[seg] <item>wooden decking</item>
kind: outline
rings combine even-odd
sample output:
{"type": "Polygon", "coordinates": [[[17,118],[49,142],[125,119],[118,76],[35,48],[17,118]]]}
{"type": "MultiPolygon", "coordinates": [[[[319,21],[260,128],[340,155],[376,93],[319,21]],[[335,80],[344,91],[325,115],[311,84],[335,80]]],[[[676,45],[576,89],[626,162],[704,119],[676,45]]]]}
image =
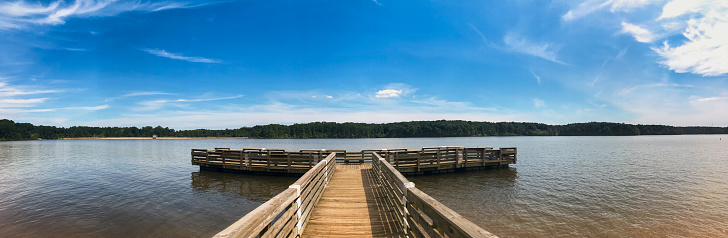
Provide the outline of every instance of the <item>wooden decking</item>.
{"type": "Polygon", "coordinates": [[[301,237],[404,237],[402,233],[398,232],[394,220],[394,210],[384,203],[380,189],[375,185],[371,163],[356,165],[338,165],[337,170],[312,213],[301,237]]]}
{"type": "Polygon", "coordinates": [[[400,170],[419,172],[432,168],[439,170],[446,168],[448,163],[464,169],[469,163],[481,166],[491,163],[515,162],[515,148],[507,148],[508,154],[488,148],[439,147],[425,148],[420,151],[382,152],[392,158],[384,158],[377,152],[372,150],[370,159],[364,159],[364,163],[354,164],[340,163],[336,152],[326,154],[312,155],[293,152],[274,153],[270,150],[234,151],[227,149],[211,151],[193,150],[193,163],[208,165],[221,158],[222,168],[233,163],[233,168],[258,168],[253,163],[266,164],[265,171],[271,171],[271,164],[286,164],[288,171],[294,163],[312,163],[315,158],[317,163],[285,190],[214,236],[220,238],[243,237],[346,237],[462,237],[466,238],[485,237],[492,238],[496,236],[479,227],[420,190],[403,176],[400,170]],[[207,153],[204,160],[202,156],[203,152],[207,153]],[[302,160],[293,159],[300,155],[302,160]]]}

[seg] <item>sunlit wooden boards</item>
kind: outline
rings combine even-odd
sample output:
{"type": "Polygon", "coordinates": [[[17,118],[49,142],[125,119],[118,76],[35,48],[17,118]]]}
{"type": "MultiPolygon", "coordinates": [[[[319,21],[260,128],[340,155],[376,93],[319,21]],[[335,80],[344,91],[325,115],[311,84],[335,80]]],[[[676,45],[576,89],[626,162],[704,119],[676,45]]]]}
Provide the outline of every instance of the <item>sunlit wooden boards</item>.
{"type": "Polygon", "coordinates": [[[340,164],[337,168],[337,172],[332,178],[312,214],[303,232],[302,237],[401,237],[402,235],[396,228],[393,222],[393,208],[386,206],[379,195],[382,191],[377,191],[378,187],[374,185],[372,175],[371,164],[352,165],[340,164]]]}

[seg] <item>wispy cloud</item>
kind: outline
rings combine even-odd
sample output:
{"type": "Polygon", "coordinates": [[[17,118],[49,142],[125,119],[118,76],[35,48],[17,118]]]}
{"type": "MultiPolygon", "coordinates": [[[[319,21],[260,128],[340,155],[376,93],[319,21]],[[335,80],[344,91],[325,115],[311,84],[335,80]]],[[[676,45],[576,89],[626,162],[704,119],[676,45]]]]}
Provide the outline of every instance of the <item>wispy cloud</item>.
{"type": "Polygon", "coordinates": [[[184,107],[187,105],[181,103],[200,102],[226,100],[234,99],[243,97],[245,95],[235,95],[237,96],[223,97],[219,97],[213,98],[203,97],[195,99],[179,99],[173,100],[163,99],[143,101],[137,103],[138,107],[132,109],[138,111],[149,111],[158,110],[163,108],[167,106],[178,107],[184,107]]]}
{"type": "Polygon", "coordinates": [[[174,101],[178,102],[200,102],[209,101],[226,100],[240,98],[244,96],[245,95],[235,95],[237,96],[226,97],[212,98],[208,98],[190,99],[178,99],[174,101]]]}
{"type": "Polygon", "coordinates": [[[32,107],[38,104],[44,103],[47,99],[48,98],[35,98],[31,99],[0,99],[0,106],[1,108],[22,107],[32,107]]]}
{"type": "Polygon", "coordinates": [[[15,87],[13,87],[4,82],[0,82],[0,98],[3,97],[11,97],[25,95],[45,94],[52,93],[59,93],[63,91],[61,90],[28,90],[22,89],[15,87]]]}
{"type": "Polygon", "coordinates": [[[17,108],[30,108],[35,107],[47,101],[49,97],[45,97],[45,94],[49,94],[62,92],[62,90],[50,90],[38,89],[35,87],[24,85],[11,85],[7,82],[0,82],[0,109],[17,108]]]}
{"type": "Polygon", "coordinates": [[[58,0],[47,4],[37,3],[28,3],[22,0],[17,1],[0,3],[0,29],[23,28],[33,25],[39,25],[48,24],[53,25],[64,24],[68,18],[75,18],[117,15],[124,12],[137,11],[148,12],[165,10],[179,8],[190,8],[206,5],[209,3],[177,2],[172,1],[154,2],[128,1],[108,0],[76,0],[72,1],[58,0]]]}
{"type": "Polygon", "coordinates": [[[377,1],[379,0],[372,0],[376,5],[381,6],[383,5],[377,1]]]}
{"type": "Polygon", "coordinates": [[[133,97],[142,96],[161,95],[168,95],[172,93],[161,92],[157,91],[136,91],[138,92],[133,92],[122,95],[121,97],[133,97]]]}
{"type": "Polygon", "coordinates": [[[527,39],[512,32],[508,32],[505,36],[503,40],[506,45],[512,50],[517,52],[534,56],[551,61],[556,63],[563,64],[568,64],[564,62],[557,59],[557,55],[553,45],[546,43],[541,43],[533,42],[527,39]]]}
{"type": "Polygon", "coordinates": [[[211,63],[221,63],[221,61],[220,60],[204,58],[205,57],[193,57],[185,56],[178,54],[168,52],[164,50],[156,49],[143,49],[143,51],[150,53],[150,54],[162,57],[174,59],[182,60],[190,62],[211,63]]]}
{"type": "Polygon", "coordinates": [[[96,111],[105,109],[109,108],[109,105],[102,105],[98,106],[82,107],[69,107],[61,108],[59,109],[69,110],[73,110],[92,111],[96,111]]]}
{"type": "Polygon", "coordinates": [[[538,98],[534,98],[533,101],[535,109],[536,108],[542,108],[546,106],[545,101],[542,100],[538,98]]]}
{"type": "Polygon", "coordinates": [[[650,31],[637,25],[635,25],[624,21],[621,23],[622,27],[622,33],[627,33],[631,35],[639,42],[648,43],[654,41],[657,36],[650,31]]]}
{"type": "Polygon", "coordinates": [[[566,21],[570,21],[578,19],[588,15],[599,10],[609,7],[610,11],[614,12],[619,11],[628,12],[634,9],[658,2],[659,1],[641,0],[588,0],[581,3],[577,6],[566,13],[562,16],[562,20],[566,21]]]}
{"type": "Polygon", "coordinates": [[[537,82],[540,87],[541,84],[541,77],[538,75],[531,71],[529,72],[533,75],[537,82]]]}
{"type": "Polygon", "coordinates": [[[488,42],[486,37],[485,36],[475,25],[471,24],[470,23],[471,28],[476,32],[483,42],[483,43],[487,43],[488,42]]]}

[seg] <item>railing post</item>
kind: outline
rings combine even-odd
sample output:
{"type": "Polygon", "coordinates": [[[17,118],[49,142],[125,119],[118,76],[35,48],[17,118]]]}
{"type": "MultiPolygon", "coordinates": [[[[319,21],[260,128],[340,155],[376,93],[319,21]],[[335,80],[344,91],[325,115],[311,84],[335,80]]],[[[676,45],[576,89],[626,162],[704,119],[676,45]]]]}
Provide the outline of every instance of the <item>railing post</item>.
{"type": "Polygon", "coordinates": [[[296,224],[297,234],[301,234],[302,223],[301,216],[302,218],[301,205],[302,204],[300,196],[301,196],[300,185],[290,185],[289,188],[295,188],[296,190],[296,200],[295,202],[297,207],[296,210],[297,222],[296,224]]]}
{"type": "Polygon", "coordinates": [[[404,213],[402,214],[403,218],[403,226],[405,234],[409,234],[410,228],[410,226],[408,222],[408,218],[410,214],[410,213],[407,207],[408,207],[407,195],[409,191],[409,188],[415,187],[413,182],[409,182],[404,184],[404,188],[402,192],[402,201],[403,209],[404,213]]]}
{"type": "Polygon", "coordinates": [[[323,160],[324,164],[325,164],[323,169],[324,171],[325,185],[329,184],[328,183],[328,164],[326,159],[323,160]]]}

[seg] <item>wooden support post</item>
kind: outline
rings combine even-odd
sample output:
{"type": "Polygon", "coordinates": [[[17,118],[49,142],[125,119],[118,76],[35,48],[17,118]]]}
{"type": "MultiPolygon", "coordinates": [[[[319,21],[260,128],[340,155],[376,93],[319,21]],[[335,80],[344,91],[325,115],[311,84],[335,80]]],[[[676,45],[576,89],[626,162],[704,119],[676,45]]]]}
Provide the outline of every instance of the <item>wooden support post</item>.
{"type": "Polygon", "coordinates": [[[240,162],[240,170],[245,170],[245,160],[248,156],[245,155],[245,152],[242,151],[244,150],[240,150],[240,155],[238,159],[240,162]]]}
{"type": "Polygon", "coordinates": [[[301,234],[302,232],[302,222],[303,222],[301,218],[302,214],[301,209],[301,191],[300,185],[290,185],[289,188],[293,188],[296,189],[296,198],[295,202],[296,206],[296,213],[297,221],[296,226],[297,234],[301,234]]]}
{"type": "Polygon", "coordinates": [[[249,159],[250,152],[243,152],[245,153],[244,155],[245,161],[245,165],[248,171],[250,171],[251,167],[250,162],[250,157],[249,159]]]}
{"type": "Polygon", "coordinates": [[[441,165],[442,153],[440,148],[438,148],[436,154],[437,152],[436,158],[437,156],[437,166],[438,164],[437,168],[438,172],[441,168],[441,165]]]}
{"type": "Polygon", "coordinates": [[[269,172],[270,172],[271,162],[271,151],[267,151],[266,154],[267,152],[267,166],[266,171],[269,172]]]}
{"type": "Polygon", "coordinates": [[[468,152],[467,148],[464,148],[462,153],[463,155],[464,160],[464,164],[463,167],[467,168],[468,164],[468,152]]]}

